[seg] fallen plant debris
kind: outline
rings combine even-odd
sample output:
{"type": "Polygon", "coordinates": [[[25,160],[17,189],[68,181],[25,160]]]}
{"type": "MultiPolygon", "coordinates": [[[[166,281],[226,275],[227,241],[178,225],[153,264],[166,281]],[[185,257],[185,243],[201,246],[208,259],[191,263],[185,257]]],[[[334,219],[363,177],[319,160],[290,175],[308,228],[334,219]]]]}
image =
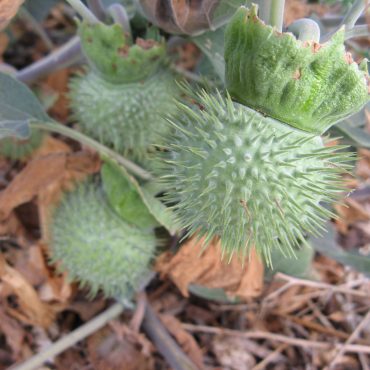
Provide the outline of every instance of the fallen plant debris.
{"type": "MultiPolygon", "coordinates": [[[[80,0],[58,1],[17,1],[1,0],[0,5],[0,44],[1,70],[33,83],[30,87],[36,92],[51,121],[61,122],[59,131],[53,133],[45,130],[41,144],[28,156],[18,159],[0,158],[0,369],[78,370],[83,369],[111,370],[196,369],[245,370],[319,370],[370,370],[370,286],[368,262],[370,255],[370,169],[369,108],[345,121],[339,132],[330,132],[338,146],[343,142],[359,149],[353,178],[344,173],[339,182],[351,193],[333,207],[339,219],[329,221],[335,236],[324,234],[321,239],[306,238],[310,257],[290,260],[305,274],[291,276],[288,262],[277,272],[264,264],[253,247],[245,260],[236,254],[224,255],[218,238],[211,239],[208,248],[201,248],[205,236],[180,239],[181,230],[175,231],[175,217],[170,213],[165,222],[169,233],[152,218],[165,209],[158,206],[165,190],[150,176],[142,179],[137,172],[124,169],[127,191],[116,211],[129,206],[136,224],[140,224],[143,206],[137,199],[152,207],[144,225],[155,226],[160,246],[153,262],[153,272],[143,279],[142,290],[132,301],[123,301],[116,297],[107,298],[101,293],[90,300],[89,290],[71,282],[67,272],[60,273],[57,264],[50,264],[50,213],[59,203],[63,194],[88,177],[99,181],[101,169],[109,156],[89,141],[78,141],[85,131],[71,111],[69,78],[86,72],[78,44],[74,41],[64,49],[65,44],[76,32],[74,7],[80,0]],[[137,188],[128,179],[125,170],[137,178],[137,188]],[[6,27],[22,5],[18,18],[6,27]],[[49,49],[51,58],[42,59],[49,49]],[[56,71],[52,61],[59,60],[56,71]],[[68,137],[69,129],[76,133],[68,137]],[[26,69],[16,72],[13,67],[26,69]]],[[[147,41],[142,39],[149,22],[141,15],[130,18],[135,9],[132,1],[124,0],[128,18],[117,8],[101,9],[98,1],[87,1],[91,8],[87,16],[120,22],[131,48],[141,46],[146,51],[167,41],[173,55],[160,61],[167,75],[184,77],[206,89],[224,87],[216,64],[222,59],[223,30],[199,35],[198,31],[223,23],[231,9],[215,13],[213,7],[223,2],[201,1],[192,5],[185,1],[152,2],[137,0],[151,20],[171,31],[197,35],[185,38],[149,28],[147,41]],[[129,33],[139,37],[136,44],[129,40],[129,33]],[[166,18],[159,5],[167,4],[166,18]]],[[[285,25],[299,18],[313,15],[329,33],[341,25],[350,1],[306,1],[286,0],[285,25]]],[[[369,54],[369,38],[363,37],[346,40],[346,47],[354,52],[353,60],[359,62],[369,54]]],[[[152,162],[153,148],[145,149],[145,157],[133,158],[129,149],[123,151],[127,157],[154,174],[158,163],[152,162]]],[[[146,73],[159,61],[154,58],[140,70],[135,60],[130,62],[136,73],[126,78],[146,73]]],[[[86,109],[99,111],[101,89],[96,89],[94,108],[89,102],[86,109]]],[[[150,141],[148,135],[140,136],[129,145],[143,153],[137,144],[150,141]]],[[[106,126],[106,116],[92,115],[101,130],[106,126]]],[[[132,110],[141,121],[143,110],[141,101],[132,110]]],[[[248,215],[250,202],[242,200],[237,204],[248,215]]],[[[119,153],[112,161],[119,164],[128,163],[119,153]]],[[[294,82],[305,78],[301,70],[293,74],[294,82]]],[[[119,52],[121,58],[128,57],[128,48],[126,44],[119,52]]],[[[139,78],[137,94],[141,94],[146,86],[139,78]]],[[[8,108],[1,104],[0,125],[8,108]]],[[[278,200],[272,207],[281,214],[281,205],[278,200]]],[[[113,79],[107,90],[118,87],[113,79]]],[[[362,6],[361,1],[354,1],[354,8],[362,6]]],[[[120,132],[113,135],[113,140],[126,133],[120,132]]],[[[204,154],[190,148],[200,158],[204,154]]],[[[161,146],[160,151],[166,153],[169,149],[161,146]]],[[[112,73],[120,66],[112,64],[112,73]]],[[[12,97],[10,88],[4,94],[12,97]]],[[[20,97],[14,104],[23,104],[20,97]]],[[[206,108],[199,104],[201,113],[206,108]]]]}

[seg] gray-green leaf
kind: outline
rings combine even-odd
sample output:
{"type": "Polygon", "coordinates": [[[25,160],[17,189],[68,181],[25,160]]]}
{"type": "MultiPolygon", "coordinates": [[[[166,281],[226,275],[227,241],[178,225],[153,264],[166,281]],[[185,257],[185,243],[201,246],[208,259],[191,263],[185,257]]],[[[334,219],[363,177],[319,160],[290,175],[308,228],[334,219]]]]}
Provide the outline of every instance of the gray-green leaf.
{"type": "Polygon", "coordinates": [[[46,121],[50,120],[48,116],[43,109],[41,105],[31,90],[27,86],[8,75],[0,72],[0,139],[9,136],[14,136],[23,139],[27,138],[30,132],[29,127],[29,123],[33,121],[46,121]]]}

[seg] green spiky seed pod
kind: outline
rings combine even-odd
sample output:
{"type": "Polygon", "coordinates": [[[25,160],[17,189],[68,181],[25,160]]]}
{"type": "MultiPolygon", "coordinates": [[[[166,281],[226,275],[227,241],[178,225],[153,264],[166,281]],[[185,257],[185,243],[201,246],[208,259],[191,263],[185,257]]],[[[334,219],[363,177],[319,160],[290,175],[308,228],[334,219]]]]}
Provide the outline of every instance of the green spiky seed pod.
{"type": "Polygon", "coordinates": [[[229,255],[236,251],[247,255],[253,246],[270,263],[270,248],[281,249],[289,255],[303,241],[305,232],[317,233],[323,226],[324,220],[332,214],[318,203],[336,199],[343,189],[340,185],[340,175],[350,157],[346,152],[335,152],[341,147],[325,147],[320,137],[297,129],[265,116],[247,107],[232,102],[230,97],[212,96],[204,92],[197,97],[199,109],[179,104],[180,113],[174,126],[176,133],[168,139],[167,145],[170,150],[162,164],[161,176],[170,190],[167,196],[174,208],[182,226],[187,228],[190,235],[207,235],[207,242],[216,235],[220,236],[224,252],[229,255]]]}
{"type": "Polygon", "coordinates": [[[84,76],[75,77],[71,82],[70,87],[71,104],[75,117],[82,128],[87,134],[119,152],[140,159],[144,158],[152,145],[160,143],[168,128],[163,116],[169,113],[174,113],[176,108],[172,98],[178,94],[172,75],[167,72],[160,73],[140,83],[133,83],[122,85],[113,84],[103,79],[97,74],[91,72],[84,76]]]}
{"type": "Polygon", "coordinates": [[[13,160],[21,160],[25,159],[31,155],[34,151],[40,147],[42,143],[45,136],[43,133],[38,130],[31,130],[31,133],[29,139],[23,140],[12,138],[11,137],[5,138],[0,141],[0,155],[13,160]]]}
{"type": "Polygon", "coordinates": [[[226,81],[228,90],[233,99],[290,125],[309,132],[320,134],[327,130],[331,125],[360,110],[369,99],[369,76],[367,70],[367,61],[365,60],[358,66],[344,49],[344,29],[336,33],[328,43],[324,44],[297,40],[291,33],[280,33],[270,26],[263,23],[257,16],[257,7],[253,6],[250,10],[241,6],[229,23],[225,36],[226,81]]]}
{"type": "Polygon", "coordinates": [[[66,270],[70,278],[90,287],[92,297],[101,289],[105,295],[122,299],[130,299],[133,292],[137,290],[148,269],[149,264],[154,252],[156,241],[153,230],[142,230],[123,221],[109,206],[101,189],[93,183],[85,182],[77,187],[74,191],[67,193],[58,208],[54,211],[51,224],[51,241],[50,245],[53,262],[61,262],[61,270],[66,270]]]}
{"type": "Polygon", "coordinates": [[[111,26],[101,24],[95,25],[89,25],[84,23],[79,27],[83,49],[91,67],[90,71],[84,76],[80,75],[71,80],[71,105],[76,119],[87,134],[119,152],[137,160],[145,160],[147,153],[151,151],[153,144],[159,144],[168,127],[162,118],[166,115],[174,113],[175,107],[172,99],[178,95],[178,89],[174,81],[174,77],[165,66],[165,45],[152,40],[146,40],[138,39],[133,46],[129,35],[125,34],[121,26],[116,24],[111,26]]]}

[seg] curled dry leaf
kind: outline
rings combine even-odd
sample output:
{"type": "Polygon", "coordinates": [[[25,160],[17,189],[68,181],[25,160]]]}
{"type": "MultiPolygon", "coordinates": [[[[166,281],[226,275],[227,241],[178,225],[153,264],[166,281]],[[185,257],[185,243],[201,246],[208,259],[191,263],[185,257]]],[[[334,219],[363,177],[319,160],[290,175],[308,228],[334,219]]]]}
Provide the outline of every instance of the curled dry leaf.
{"type": "Polygon", "coordinates": [[[205,250],[201,252],[204,239],[192,238],[181,247],[177,254],[173,256],[169,253],[164,253],[158,258],[156,266],[157,271],[161,273],[162,277],[167,276],[174,282],[185,297],[189,296],[188,288],[189,284],[193,283],[205,286],[209,288],[223,288],[229,296],[235,296],[245,300],[251,297],[257,296],[261,293],[263,286],[264,269],[263,264],[253,249],[248,260],[243,263],[237,254],[233,256],[229,263],[222,258],[221,246],[219,240],[213,240],[205,250]]]}
{"type": "Polygon", "coordinates": [[[343,234],[347,234],[349,226],[357,222],[362,221],[370,221],[370,209],[366,209],[365,206],[367,204],[362,204],[352,198],[346,198],[343,202],[344,204],[335,205],[335,209],[340,217],[336,222],[337,227],[339,232],[343,234]]]}
{"type": "Polygon", "coordinates": [[[139,334],[132,331],[127,327],[124,334],[119,337],[109,327],[105,327],[89,337],[87,342],[89,359],[94,369],[99,370],[154,370],[154,363],[153,358],[143,351],[143,347],[142,338],[137,337],[139,334]]]}
{"type": "Polygon", "coordinates": [[[7,26],[10,21],[16,14],[21,5],[23,4],[24,0],[0,0],[0,30],[2,30],[7,26]]]}
{"type": "Polygon", "coordinates": [[[56,311],[52,306],[42,302],[33,286],[28,282],[24,276],[6,262],[3,256],[0,254],[0,279],[12,292],[18,299],[18,305],[17,309],[6,307],[9,314],[26,323],[41,326],[45,328],[49,326],[53,321],[55,317],[56,311]]]}
{"type": "Polygon", "coordinates": [[[197,343],[191,334],[184,330],[180,321],[173,316],[168,314],[161,314],[160,317],[161,320],[171,334],[189,357],[199,369],[204,369],[203,360],[203,354],[197,343]]]}

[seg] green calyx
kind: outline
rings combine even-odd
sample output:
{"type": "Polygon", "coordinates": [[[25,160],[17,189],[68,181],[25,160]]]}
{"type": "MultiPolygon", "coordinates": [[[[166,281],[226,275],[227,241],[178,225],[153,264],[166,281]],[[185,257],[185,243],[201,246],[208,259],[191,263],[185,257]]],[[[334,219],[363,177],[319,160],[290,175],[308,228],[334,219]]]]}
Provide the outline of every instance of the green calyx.
{"type": "Polygon", "coordinates": [[[278,248],[288,255],[294,254],[294,249],[302,243],[306,232],[316,233],[323,228],[324,220],[331,216],[331,212],[318,203],[336,199],[342,191],[340,176],[351,156],[345,152],[336,152],[342,147],[325,147],[320,137],[296,129],[261,114],[245,106],[232,102],[230,97],[212,96],[204,92],[197,97],[198,109],[179,104],[180,113],[172,124],[176,133],[167,139],[167,145],[171,152],[165,153],[159,174],[168,187],[167,200],[172,204],[182,226],[188,229],[189,235],[207,236],[207,241],[216,236],[220,237],[225,254],[231,255],[236,252],[246,255],[253,246],[271,264],[270,251],[278,248]]]}
{"type": "Polygon", "coordinates": [[[172,101],[179,93],[173,77],[168,71],[162,71],[144,81],[136,83],[117,84],[107,81],[91,70],[87,75],[75,77],[71,82],[70,87],[71,106],[75,117],[84,132],[104,144],[125,155],[138,160],[145,159],[154,144],[160,144],[169,128],[163,117],[174,113],[176,108],[172,101]]]}
{"type": "Polygon", "coordinates": [[[100,73],[103,78],[112,83],[129,83],[139,81],[147,78],[155,74],[163,63],[165,58],[165,45],[152,40],[145,40],[138,38],[135,44],[132,44],[131,35],[125,33],[121,25],[117,24],[110,25],[106,25],[102,23],[90,24],[86,22],[82,22],[79,27],[79,34],[81,38],[82,48],[91,66],[100,73]]]}
{"type": "Polygon", "coordinates": [[[299,129],[318,134],[325,132],[331,125],[360,110],[369,99],[369,79],[366,60],[358,66],[344,48],[344,30],[337,32],[329,42],[324,44],[297,40],[291,33],[280,33],[270,26],[264,24],[257,16],[257,7],[253,6],[250,10],[241,6],[230,22],[226,31],[225,40],[226,80],[228,90],[233,99],[243,104],[299,129]]]}
{"type": "Polygon", "coordinates": [[[25,140],[18,139],[9,137],[1,139],[0,144],[0,155],[13,160],[23,160],[30,156],[34,151],[38,149],[41,145],[45,136],[41,131],[37,130],[32,130],[29,138],[25,140]]]}
{"type": "Polygon", "coordinates": [[[89,181],[78,186],[74,191],[67,193],[58,208],[54,211],[51,224],[51,241],[50,245],[53,263],[58,261],[61,271],[67,271],[70,279],[90,288],[91,296],[95,296],[100,289],[105,295],[121,299],[130,299],[132,295],[139,287],[149,268],[149,264],[153,256],[156,244],[156,239],[152,229],[146,230],[134,226],[121,219],[108,204],[100,187],[89,181]]]}

